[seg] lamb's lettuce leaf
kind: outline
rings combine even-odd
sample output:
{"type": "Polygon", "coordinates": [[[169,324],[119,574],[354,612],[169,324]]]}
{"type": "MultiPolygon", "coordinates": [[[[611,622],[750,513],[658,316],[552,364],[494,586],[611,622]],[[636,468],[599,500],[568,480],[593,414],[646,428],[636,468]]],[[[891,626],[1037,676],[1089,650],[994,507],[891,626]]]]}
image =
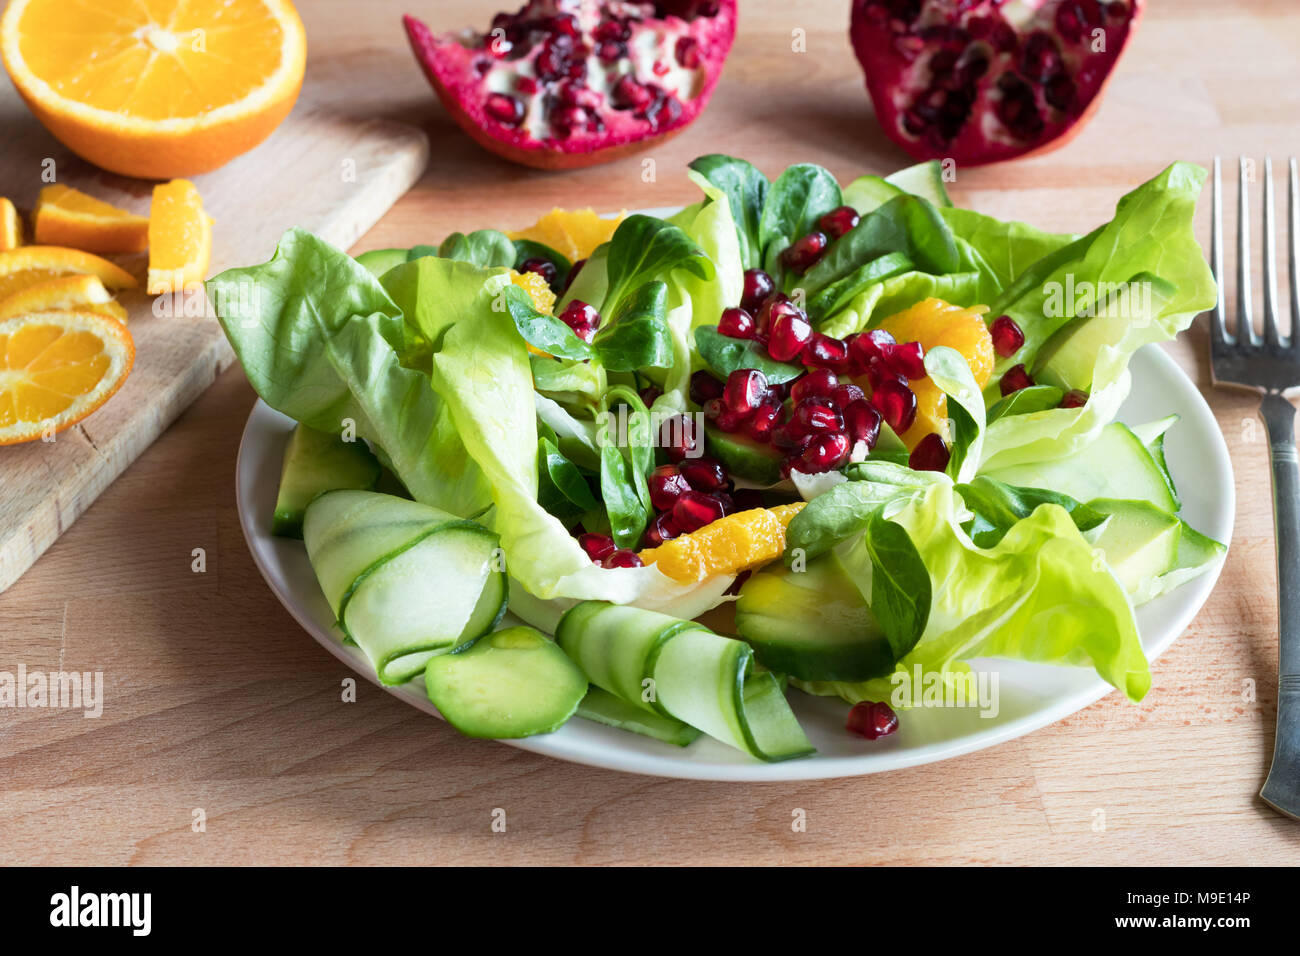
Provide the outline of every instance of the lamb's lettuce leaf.
{"type": "MultiPolygon", "coordinates": [[[[685,270],[705,282],[715,277],[714,264],[681,228],[667,221],[646,215],[636,214],[623,219],[611,238],[606,254],[606,268],[608,287],[598,309],[603,316],[617,314],[626,298],[647,282],[666,279],[675,270],[685,270]]],[[[578,274],[580,279],[591,263],[578,274]]]]}
{"type": "Polygon", "coordinates": [[[764,267],[781,286],[784,272],[779,256],[791,243],[812,231],[818,219],[827,212],[843,203],[841,191],[836,179],[826,170],[818,165],[805,163],[789,166],[775,181],[768,192],[759,223],[759,245],[762,251],[764,267]]]}
{"type": "Polygon", "coordinates": [[[728,203],[737,236],[741,265],[743,269],[761,268],[763,251],[760,239],[760,222],[770,187],[769,181],[757,168],[743,160],[720,154],[710,154],[696,159],[689,164],[692,171],[702,176],[725,197],[728,203]]]}

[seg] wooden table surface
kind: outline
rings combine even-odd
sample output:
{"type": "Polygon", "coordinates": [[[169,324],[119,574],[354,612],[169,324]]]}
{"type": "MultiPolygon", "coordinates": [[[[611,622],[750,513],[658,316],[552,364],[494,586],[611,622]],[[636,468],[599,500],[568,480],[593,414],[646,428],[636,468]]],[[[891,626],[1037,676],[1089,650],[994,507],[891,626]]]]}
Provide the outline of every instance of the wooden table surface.
{"type": "MultiPolygon", "coordinates": [[[[843,863],[1300,863],[1300,826],[1269,811],[1256,797],[1271,756],[1276,695],[1276,603],[1266,444],[1251,396],[1210,387],[1200,325],[1169,350],[1202,388],[1232,448],[1239,507],[1231,549],[1218,588],[1187,632],[1154,665],[1154,687],[1138,706],[1111,696],[1058,724],[997,747],[946,762],[877,776],[805,783],[727,784],[656,779],[569,765],[492,742],[470,741],[361,680],[355,704],[340,702],[346,669],[302,632],[265,586],[245,549],[235,510],[233,478],[239,435],[255,397],[237,367],[229,371],[0,599],[0,669],[103,671],[105,703],[99,720],[66,710],[0,710],[0,863],[843,863]],[[791,829],[794,810],[806,811],[806,832],[791,829]],[[491,826],[498,807],[507,813],[504,834],[491,826]],[[206,570],[193,571],[195,548],[205,549],[206,570]]],[[[590,204],[603,211],[693,202],[683,165],[699,153],[722,150],[751,159],[771,175],[795,160],[821,162],[842,178],[892,170],[907,161],[876,129],[846,37],[848,2],[744,0],[738,41],[713,104],[694,128],[645,155],[586,171],[542,175],[498,161],[470,144],[438,108],[408,53],[398,15],[408,7],[453,27],[487,20],[484,4],[313,0],[301,4],[312,47],[311,72],[382,70],[392,74],[387,95],[357,108],[423,124],[433,140],[433,160],[421,183],[365,237],[357,249],[432,241],[457,228],[522,226],[555,205],[590,204]],[[806,30],[807,53],[791,52],[793,30],[806,30]]],[[[1118,196],[1171,161],[1300,153],[1300,9],[1290,0],[1154,0],[1096,119],[1068,148],[1040,159],[957,172],[956,201],[1051,228],[1083,231],[1108,217],[1118,196]]]]}

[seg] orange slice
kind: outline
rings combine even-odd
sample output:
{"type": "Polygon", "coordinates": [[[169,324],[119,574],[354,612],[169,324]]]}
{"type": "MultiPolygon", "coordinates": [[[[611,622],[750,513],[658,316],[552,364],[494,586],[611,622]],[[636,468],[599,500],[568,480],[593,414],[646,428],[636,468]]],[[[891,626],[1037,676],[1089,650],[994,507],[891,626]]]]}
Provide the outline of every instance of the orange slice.
{"type": "Polygon", "coordinates": [[[754,509],[729,515],[693,532],[677,537],[657,547],[639,552],[644,565],[655,564],[662,573],[680,583],[696,583],[718,574],[733,574],[765,564],[781,556],[785,546],[785,531],[790,521],[804,506],[803,501],[770,509],[754,509]]]}
{"type": "Polygon", "coordinates": [[[154,187],[149,233],[150,254],[147,290],[150,295],[184,291],[190,285],[202,282],[206,277],[210,261],[213,220],[204,212],[201,198],[193,184],[186,180],[178,180],[154,187]]]}
{"type": "Polygon", "coordinates": [[[564,255],[572,262],[587,258],[597,246],[608,240],[627,214],[622,212],[616,218],[602,218],[591,209],[568,211],[555,208],[536,223],[526,229],[506,234],[513,240],[526,239],[541,243],[564,255]]]}
{"type": "Polygon", "coordinates": [[[0,251],[5,251],[17,248],[22,245],[23,237],[22,221],[11,200],[0,196],[0,251]]]}
{"type": "Polygon", "coordinates": [[[127,175],[159,179],[192,175],[214,169],[262,142],[289,113],[300,91],[307,54],[303,25],[289,0],[11,0],[0,23],[0,55],[19,93],[50,132],[80,156],[104,168],[127,175]]]}
{"type": "MultiPolygon", "coordinates": [[[[940,346],[952,347],[965,357],[977,384],[982,389],[987,383],[993,370],[995,355],[990,334],[983,316],[988,310],[987,306],[961,307],[933,297],[883,320],[878,327],[892,334],[898,342],[919,341],[925,351],[940,346]]],[[[931,432],[938,432],[942,438],[949,441],[946,401],[946,394],[927,377],[910,383],[917,400],[917,414],[913,425],[900,437],[910,450],[931,432]]],[[[860,383],[866,389],[865,379],[860,383]]]]}
{"type": "Polygon", "coordinates": [[[148,219],[121,209],[68,186],[57,184],[42,188],[34,214],[34,240],[41,244],[67,246],[96,253],[135,253],[145,251],[148,243],[148,219]]]}
{"type": "Polygon", "coordinates": [[[127,312],[114,298],[98,277],[91,275],[71,275],[47,280],[28,287],[0,301],[0,320],[24,314],[49,311],[91,311],[107,315],[123,322],[127,322],[127,312]]]}
{"type": "Polygon", "coordinates": [[[17,249],[0,252],[0,299],[6,298],[33,285],[61,276],[74,275],[94,275],[110,290],[135,287],[138,283],[130,274],[112,262],[87,252],[55,246],[24,246],[17,249]]]}
{"type": "Polygon", "coordinates": [[[0,446],[29,441],[63,431],[96,410],[122,386],[134,363],[134,344],[125,326],[113,319],[93,312],[66,311],[39,313],[0,320],[0,446]]]}

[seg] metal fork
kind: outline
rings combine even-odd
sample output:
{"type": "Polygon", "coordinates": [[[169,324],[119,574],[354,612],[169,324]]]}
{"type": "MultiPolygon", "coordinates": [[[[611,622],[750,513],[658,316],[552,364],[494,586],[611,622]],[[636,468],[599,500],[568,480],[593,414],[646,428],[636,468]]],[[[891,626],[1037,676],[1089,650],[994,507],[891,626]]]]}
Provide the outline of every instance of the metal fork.
{"type": "Polygon", "coordinates": [[[1258,336],[1253,325],[1247,183],[1250,166],[1244,158],[1239,162],[1236,319],[1234,334],[1225,325],[1220,159],[1214,158],[1211,265],[1219,291],[1217,304],[1210,314],[1212,370],[1215,382],[1263,391],[1260,413],[1267,427],[1271,451],[1279,602],[1279,664],[1277,728],[1271,769],[1259,796],[1279,812],[1300,820],[1300,607],[1290,602],[1300,601],[1300,478],[1294,424],[1296,409],[1283,393],[1300,384],[1300,278],[1297,273],[1300,250],[1300,188],[1295,157],[1290,159],[1288,196],[1291,335],[1283,337],[1278,326],[1271,158],[1265,160],[1263,182],[1263,337],[1258,336]]]}

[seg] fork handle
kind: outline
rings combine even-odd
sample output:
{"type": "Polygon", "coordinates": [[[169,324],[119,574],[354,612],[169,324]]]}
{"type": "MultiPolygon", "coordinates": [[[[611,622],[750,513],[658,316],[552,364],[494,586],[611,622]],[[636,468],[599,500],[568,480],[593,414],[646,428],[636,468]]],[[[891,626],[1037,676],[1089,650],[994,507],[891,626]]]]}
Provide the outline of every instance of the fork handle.
{"type": "Polygon", "coordinates": [[[1261,406],[1261,413],[1267,427],[1271,452],[1279,599],[1279,665],[1277,730],[1272,766],[1260,796],[1277,809],[1300,820],[1300,612],[1300,528],[1300,471],[1295,440],[1295,407],[1282,394],[1266,393],[1261,406]]]}

